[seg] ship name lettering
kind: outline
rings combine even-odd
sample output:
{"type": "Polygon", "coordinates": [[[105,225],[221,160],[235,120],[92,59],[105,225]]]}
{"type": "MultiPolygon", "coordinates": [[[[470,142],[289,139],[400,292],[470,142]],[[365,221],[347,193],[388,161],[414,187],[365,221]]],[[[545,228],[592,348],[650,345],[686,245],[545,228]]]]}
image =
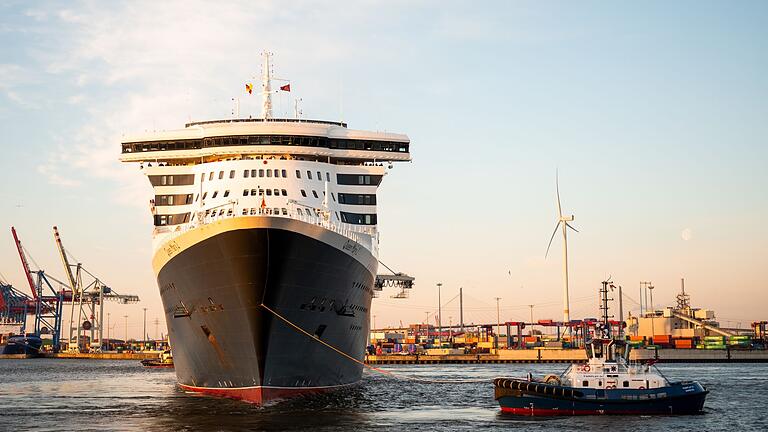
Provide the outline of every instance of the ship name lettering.
{"type": "Polygon", "coordinates": [[[350,252],[352,255],[356,255],[358,253],[359,249],[359,245],[349,240],[343,245],[343,250],[350,252]]]}
{"type": "Polygon", "coordinates": [[[180,246],[178,245],[176,241],[170,241],[168,245],[164,247],[166,254],[170,257],[180,250],[180,246]]]}

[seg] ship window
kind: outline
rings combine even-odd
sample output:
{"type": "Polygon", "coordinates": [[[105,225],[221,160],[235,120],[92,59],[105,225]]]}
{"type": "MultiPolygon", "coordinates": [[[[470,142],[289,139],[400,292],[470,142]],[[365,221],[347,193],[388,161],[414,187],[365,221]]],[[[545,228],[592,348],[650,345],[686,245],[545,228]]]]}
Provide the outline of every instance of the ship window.
{"type": "Polygon", "coordinates": [[[582,383],[583,387],[588,387],[589,383],[587,380],[584,380],[582,383]]]}
{"type": "Polygon", "coordinates": [[[312,175],[311,171],[307,170],[307,178],[310,180],[312,180],[312,175]]]}
{"type": "Polygon", "coordinates": [[[233,208],[232,210],[231,208],[227,210],[227,216],[232,216],[233,214],[233,208]]]}
{"type": "Polygon", "coordinates": [[[297,208],[296,211],[299,216],[303,216],[303,213],[301,209],[299,208],[297,208]]]}
{"type": "Polygon", "coordinates": [[[215,199],[218,193],[218,191],[214,191],[213,195],[212,196],[212,200],[214,197],[215,199]]]}
{"type": "Polygon", "coordinates": [[[203,172],[201,175],[201,184],[205,179],[205,175],[203,172]]]}
{"type": "Polygon", "coordinates": [[[629,383],[630,385],[629,381],[623,381],[623,387],[629,387],[629,383]]]}
{"type": "Polygon", "coordinates": [[[331,180],[330,181],[330,176],[329,172],[326,172],[326,181],[330,182],[331,180]]]}
{"type": "Polygon", "coordinates": [[[296,170],[296,177],[297,179],[301,179],[301,172],[300,170],[296,170]]]}
{"type": "Polygon", "coordinates": [[[229,192],[229,190],[225,190],[224,195],[223,193],[223,197],[228,197],[229,195],[230,190],[229,192]]]}
{"type": "Polygon", "coordinates": [[[192,204],[193,200],[192,199],[192,194],[188,194],[186,197],[186,204],[192,204]]]}
{"type": "Polygon", "coordinates": [[[260,169],[258,170],[259,172],[259,177],[264,177],[264,169],[260,169]]]}
{"type": "Polygon", "coordinates": [[[272,177],[272,170],[268,170],[270,169],[266,170],[266,177],[272,177]]]}
{"type": "Polygon", "coordinates": [[[281,211],[282,209],[282,215],[286,215],[287,217],[288,213],[288,212],[286,208],[282,208],[281,211]]]}
{"type": "Polygon", "coordinates": [[[220,210],[218,215],[221,216],[224,214],[224,209],[222,209],[220,210]]]}
{"type": "Polygon", "coordinates": [[[317,174],[317,179],[320,181],[322,181],[322,176],[320,171],[318,171],[317,174]]]}
{"type": "Polygon", "coordinates": [[[271,196],[272,194],[272,190],[268,189],[266,189],[266,194],[267,196],[271,196]]]}
{"type": "Polygon", "coordinates": [[[243,208],[242,211],[242,215],[246,215],[248,214],[248,210],[247,208],[243,208]]]}
{"type": "Polygon", "coordinates": [[[212,171],[211,173],[210,171],[208,180],[211,181],[213,178],[214,173],[212,171]]]}
{"type": "Polygon", "coordinates": [[[199,194],[196,194],[194,201],[197,202],[199,198],[199,194]]]}
{"type": "Polygon", "coordinates": [[[280,173],[278,169],[274,169],[274,177],[276,178],[280,177],[280,173]]]}
{"type": "Polygon", "coordinates": [[[220,171],[219,174],[218,179],[223,179],[224,173],[224,171],[220,171]]]}
{"type": "Polygon", "coordinates": [[[244,170],[243,176],[244,178],[248,178],[250,173],[250,171],[248,170],[244,170]]]}
{"type": "Polygon", "coordinates": [[[315,198],[319,198],[317,192],[314,190],[312,190],[313,195],[315,198]]]}
{"type": "Polygon", "coordinates": [[[598,387],[601,387],[603,385],[602,381],[598,381],[598,387]]]}
{"type": "Polygon", "coordinates": [[[305,191],[306,190],[301,189],[303,190],[300,190],[302,197],[307,197],[307,195],[305,191]]]}
{"type": "Polygon", "coordinates": [[[174,196],[173,195],[169,195],[168,197],[167,195],[167,204],[169,205],[173,205],[173,200],[174,196]]]}
{"type": "Polygon", "coordinates": [[[283,178],[287,178],[287,170],[283,169],[282,172],[282,176],[283,178]]]}
{"type": "Polygon", "coordinates": [[[370,225],[371,223],[371,216],[370,214],[366,214],[365,217],[365,224],[370,225]]]}
{"type": "Polygon", "coordinates": [[[170,176],[168,176],[168,185],[173,185],[174,183],[174,176],[172,175],[170,176]]]}
{"type": "Polygon", "coordinates": [[[287,190],[283,189],[281,191],[281,195],[283,196],[287,196],[287,190]]]}
{"type": "Polygon", "coordinates": [[[233,170],[231,170],[229,176],[230,179],[233,179],[235,176],[235,171],[233,170]]]}
{"type": "Polygon", "coordinates": [[[274,189],[274,192],[273,192],[275,196],[280,196],[280,191],[278,189],[274,189]]]}
{"type": "Polygon", "coordinates": [[[243,192],[243,196],[247,196],[249,195],[249,191],[248,189],[244,189],[243,192]]]}
{"type": "Polygon", "coordinates": [[[250,175],[253,179],[254,178],[257,176],[257,171],[256,169],[252,169],[250,173],[250,175]]]}
{"type": "Polygon", "coordinates": [[[204,192],[202,198],[202,200],[205,200],[207,196],[207,192],[204,192]]]}
{"type": "Polygon", "coordinates": [[[255,208],[251,208],[250,211],[250,215],[256,215],[257,213],[257,209],[255,208]]]}
{"type": "Polygon", "coordinates": [[[273,214],[278,215],[280,214],[280,210],[279,208],[274,208],[273,213],[273,214]]]}
{"type": "Polygon", "coordinates": [[[265,195],[264,194],[264,190],[263,189],[259,189],[258,191],[258,195],[261,196],[265,195]]]}

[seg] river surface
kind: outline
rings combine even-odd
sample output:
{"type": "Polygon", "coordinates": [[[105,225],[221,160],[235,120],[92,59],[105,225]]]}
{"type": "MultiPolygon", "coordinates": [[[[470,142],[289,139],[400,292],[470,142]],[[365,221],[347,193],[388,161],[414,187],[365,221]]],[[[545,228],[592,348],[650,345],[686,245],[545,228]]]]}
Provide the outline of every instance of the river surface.
{"type": "Polygon", "coordinates": [[[144,369],[135,361],[29,359],[25,360],[0,360],[0,431],[40,430],[45,431],[198,431],[299,430],[325,431],[400,430],[429,430],[452,431],[463,430],[578,431],[720,431],[768,431],[768,364],[690,364],[660,365],[661,371],[671,379],[689,378],[698,380],[710,390],[703,415],[650,417],[646,416],[551,418],[534,419],[512,417],[500,414],[490,381],[495,376],[523,376],[529,371],[538,374],[563,371],[564,365],[499,364],[495,365],[393,365],[380,368],[399,375],[431,379],[488,379],[487,383],[445,384],[427,384],[395,379],[367,369],[360,385],[333,393],[274,403],[261,407],[235,401],[185,393],[176,387],[174,371],[144,369]]]}

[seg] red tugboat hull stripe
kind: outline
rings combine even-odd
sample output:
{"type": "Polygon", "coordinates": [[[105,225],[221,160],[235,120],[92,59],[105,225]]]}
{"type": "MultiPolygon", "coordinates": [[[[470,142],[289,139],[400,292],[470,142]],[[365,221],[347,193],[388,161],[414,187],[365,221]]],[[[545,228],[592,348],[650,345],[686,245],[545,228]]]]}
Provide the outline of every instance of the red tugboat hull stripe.
{"type": "Polygon", "coordinates": [[[645,414],[650,414],[646,412],[626,410],[627,411],[605,410],[579,410],[557,409],[527,408],[501,407],[501,412],[524,416],[562,416],[585,415],[611,415],[615,414],[620,415],[645,414]]]}

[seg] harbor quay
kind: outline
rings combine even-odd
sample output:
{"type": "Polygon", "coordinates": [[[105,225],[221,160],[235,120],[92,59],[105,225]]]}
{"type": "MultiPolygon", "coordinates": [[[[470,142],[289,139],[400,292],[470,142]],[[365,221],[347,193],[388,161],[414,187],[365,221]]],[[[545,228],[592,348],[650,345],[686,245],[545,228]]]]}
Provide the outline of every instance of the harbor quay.
{"type": "MultiPolygon", "coordinates": [[[[370,365],[401,364],[483,364],[506,363],[582,363],[588,361],[584,349],[566,349],[560,350],[532,349],[530,350],[499,350],[495,353],[481,354],[450,354],[440,355],[418,354],[409,355],[395,354],[373,355],[366,356],[366,363],[370,365]]],[[[633,350],[630,356],[630,360],[642,363],[652,362],[661,363],[763,363],[768,362],[768,350],[757,349],[753,350],[703,350],[669,349],[655,349],[633,350]]]]}

